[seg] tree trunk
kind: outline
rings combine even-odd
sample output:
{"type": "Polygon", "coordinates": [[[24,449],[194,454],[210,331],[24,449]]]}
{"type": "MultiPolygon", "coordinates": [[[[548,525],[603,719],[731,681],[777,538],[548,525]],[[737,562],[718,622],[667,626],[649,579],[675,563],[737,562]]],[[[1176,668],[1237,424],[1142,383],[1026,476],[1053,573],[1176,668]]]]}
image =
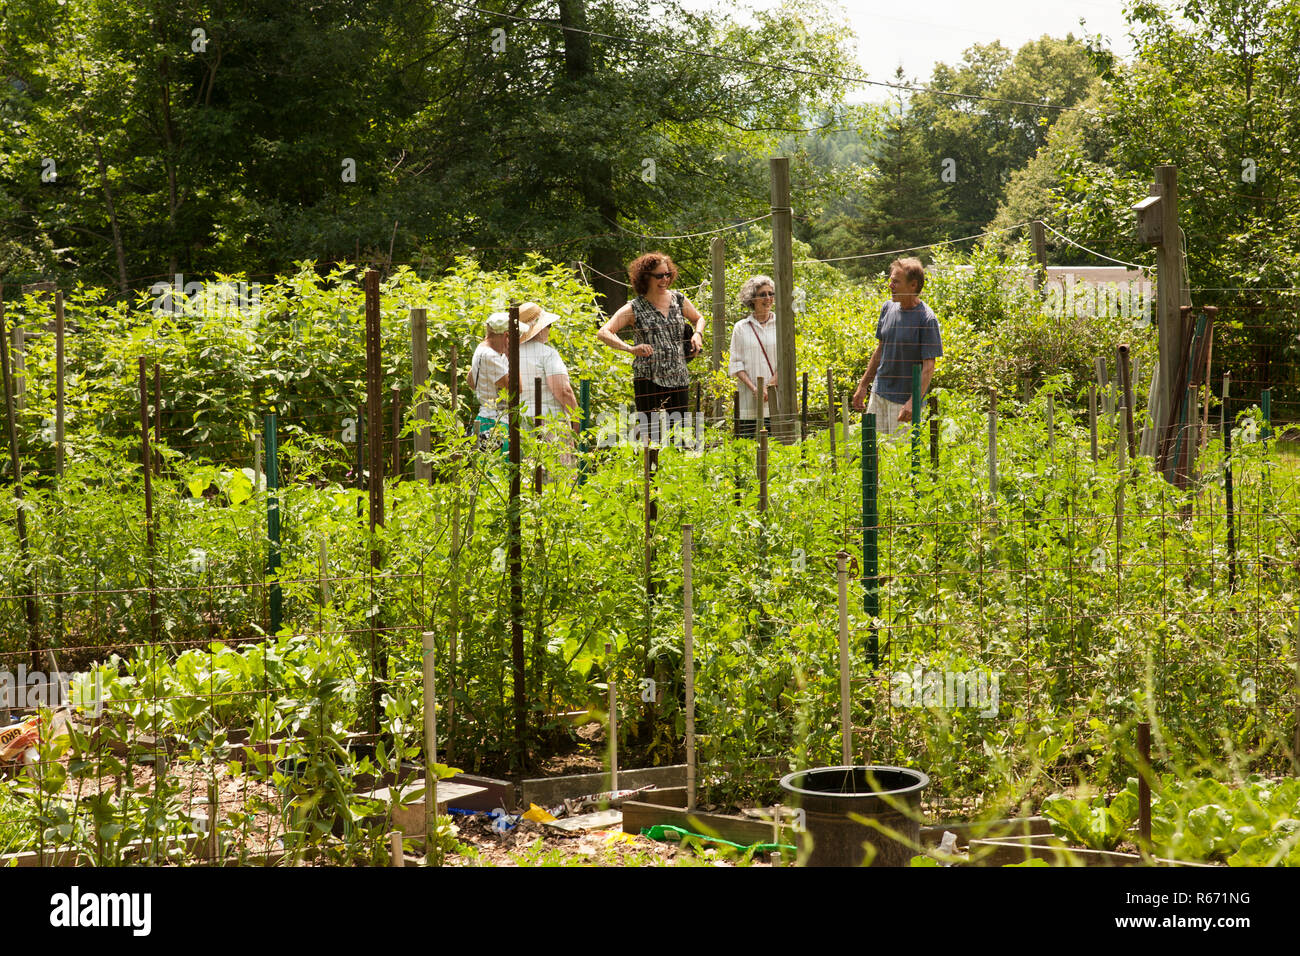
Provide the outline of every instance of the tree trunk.
{"type": "MultiPolygon", "coordinates": [[[[592,56],[590,36],[582,31],[589,30],[585,6],[586,0],[559,0],[560,23],[565,32],[565,70],[567,79],[573,87],[582,87],[596,81],[597,75],[592,56]]],[[[598,272],[590,277],[605,314],[611,314],[627,301],[628,291],[621,283],[623,266],[616,242],[611,240],[598,240],[589,249],[592,268],[598,272]]],[[[618,210],[613,190],[613,169],[607,161],[597,161],[580,174],[580,191],[585,205],[596,212],[600,222],[611,232],[616,230],[618,210]]]]}

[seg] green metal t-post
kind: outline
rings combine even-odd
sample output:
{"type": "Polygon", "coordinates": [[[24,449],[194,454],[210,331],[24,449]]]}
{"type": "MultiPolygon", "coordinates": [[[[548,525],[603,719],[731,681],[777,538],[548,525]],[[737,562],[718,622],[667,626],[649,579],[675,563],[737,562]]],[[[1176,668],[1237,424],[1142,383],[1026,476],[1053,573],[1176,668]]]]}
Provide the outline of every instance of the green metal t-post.
{"type": "Polygon", "coordinates": [[[588,439],[588,433],[591,426],[590,407],[590,380],[585,378],[580,381],[580,389],[579,396],[581,415],[579,447],[580,455],[578,483],[582,485],[585,481],[588,464],[587,454],[589,450],[588,439]]]}
{"type": "Polygon", "coordinates": [[[913,490],[915,491],[916,476],[919,471],[920,465],[922,407],[921,398],[921,363],[914,363],[912,367],[911,400],[912,405],[911,428],[912,450],[912,470],[913,490]]]}
{"type": "Polygon", "coordinates": [[[877,667],[879,658],[878,635],[874,620],[879,614],[878,565],[878,522],[877,499],[878,475],[876,432],[876,416],[872,413],[864,413],[862,423],[862,451],[861,455],[862,485],[863,566],[862,571],[863,604],[865,613],[872,619],[868,648],[869,663],[872,668],[877,667]]]}
{"type": "Polygon", "coordinates": [[[269,601],[270,607],[270,630],[272,635],[278,634],[282,620],[282,593],[278,578],[280,563],[280,517],[278,497],[275,493],[278,489],[278,462],[277,417],[275,412],[265,413],[264,426],[265,476],[268,490],[267,511],[268,552],[267,557],[267,574],[276,580],[271,584],[269,601]]]}

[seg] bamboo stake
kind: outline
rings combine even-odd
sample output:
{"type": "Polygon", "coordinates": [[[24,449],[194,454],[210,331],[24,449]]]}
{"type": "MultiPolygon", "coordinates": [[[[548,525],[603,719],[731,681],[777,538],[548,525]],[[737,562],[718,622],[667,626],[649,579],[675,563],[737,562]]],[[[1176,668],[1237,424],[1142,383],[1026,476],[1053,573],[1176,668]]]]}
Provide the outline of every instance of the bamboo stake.
{"type": "Polygon", "coordinates": [[[848,616],[848,580],[847,553],[842,550],[837,553],[838,600],[839,632],[840,708],[841,736],[841,762],[845,767],[852,764],[852,731],[850,707],[850,665],[848,643],[849,639],[848,616]]]}
{"type": "Polygon", "coordinates": [[[395,830],[390,833],[391,865],[395,867],[404,867],[403,834],[401,830],[395,830]]]}
{"type": "Polygon", "coordinates": [[[692,557],[693,547],[693,525],[688,523],[682,526],[683,534],[684,637],[685,705],[685,734],[687,797],[687,811],[694,811],[696,806],[695,702],[694,663],[692,557]]]}

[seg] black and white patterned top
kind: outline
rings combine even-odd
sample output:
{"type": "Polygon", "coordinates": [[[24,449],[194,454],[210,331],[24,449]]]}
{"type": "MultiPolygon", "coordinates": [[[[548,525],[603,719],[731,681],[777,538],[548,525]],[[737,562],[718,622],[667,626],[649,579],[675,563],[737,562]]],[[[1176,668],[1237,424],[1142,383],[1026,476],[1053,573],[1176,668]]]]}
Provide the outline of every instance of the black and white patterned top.
{"type": "Polygon", "coordinates": [[[651,357],[633,357],[633,378],[648,379],[663,387],[676,388],[688,386],[690,381],[683,349],[683,328],[685,321],[678,295],[673,293],[667,316],[656,308],[644,297],[637,297],[631,304],[635,321],[633,327],[635,345],[648,344],[654,349],[651,357]]]}

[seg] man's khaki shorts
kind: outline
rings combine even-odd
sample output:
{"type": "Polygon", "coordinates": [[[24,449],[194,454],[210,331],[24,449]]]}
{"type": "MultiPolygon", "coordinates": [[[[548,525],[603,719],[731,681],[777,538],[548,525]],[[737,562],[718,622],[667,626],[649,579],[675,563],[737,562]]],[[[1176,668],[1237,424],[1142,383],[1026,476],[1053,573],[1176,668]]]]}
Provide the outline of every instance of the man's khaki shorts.
{"type": "Polygon", "coordinates": [[[886,399],[872,391],[866,409],[867,414],[875,413],[876,419],[876,432],[878,436],[889,437],[897,431],[905,431],[909,423],[900,423],[898,419],[906,403],[896,403],[886,399]]]}

